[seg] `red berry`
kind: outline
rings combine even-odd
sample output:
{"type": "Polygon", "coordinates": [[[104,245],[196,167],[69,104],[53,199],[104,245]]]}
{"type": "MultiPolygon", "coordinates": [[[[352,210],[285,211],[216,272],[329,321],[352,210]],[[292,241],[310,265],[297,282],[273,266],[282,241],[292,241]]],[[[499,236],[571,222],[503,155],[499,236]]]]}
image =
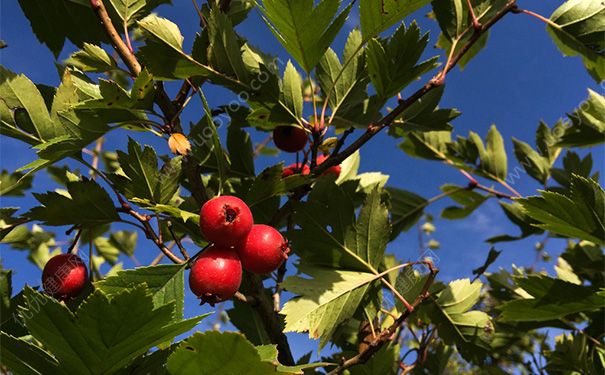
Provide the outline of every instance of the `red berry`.
{"type": "Polygon", "coordinates": [[[284,151],[294,153],[302,150],[305,146],[307,144],[308,138],[307,132],[303,129],[299,127],[291,126],[277,126],[273,131],[273,139],[276,146],[280,149],[284,151]]]}
{"type": "Polygon", "coordinates": [[[189,286],[193,293],[200,298],[202,304],[206,302],[213,304],[230,299],[236,292],[239,288],[242,278],[242,265],[237,255],[234,250],[227,248],[214,245],[205,251],[194,261],[189,274],[189,286]]]}
{"type": "Polygon", "coordinates": [[[261,274],[271,272],[275,270],[288,258],[287,254],[289,251],[288,243],[279,232],[271,226],[259,224],[253,226],[244,243],[236,248],[244,269],[251,272],[261,274]]]}
{"type": "Polygon", "coordinates": [[[207,201],[202,207],[200,211],[200,229],[205,238],[210,242],[219,245],[228,247],[236,245],[244,239],[252,227],[253,223],[253,217],[249,207],[245,202],[238,198],[233,196],[220,196],[207,201]]]}
{"type": "Polygon", "coordinates": [[[284,168],[282,174],[282,178],[285,178],[295,174],[309,175],[310,173],[310,169],[308,165],[303,165],[301,170],[301,165],[299,162],[298,164],[294,163],[284,168]]]}
{"type": "Polygon", "coordinates": [[[42,284],[45,291],[50,295],[60,300],[67,300],[77,296],[84,289],[88,276],[86,265],[76,254],[60,254],[53,257],[47,262],[43,270],[42,279],[42,284]]]}
{"type": "MultiPolygon", "coordinates": [[[[328,174],[332,174],[336,176],[338,178],[341,172],[341,167],[340,165],[336,165],[329,168],[320,175],[324,176],[328,174]]],[[[317,165],[319,165],[329,158],[330,157],[325,155],[321,155],[317,157],[317,165]]]]}

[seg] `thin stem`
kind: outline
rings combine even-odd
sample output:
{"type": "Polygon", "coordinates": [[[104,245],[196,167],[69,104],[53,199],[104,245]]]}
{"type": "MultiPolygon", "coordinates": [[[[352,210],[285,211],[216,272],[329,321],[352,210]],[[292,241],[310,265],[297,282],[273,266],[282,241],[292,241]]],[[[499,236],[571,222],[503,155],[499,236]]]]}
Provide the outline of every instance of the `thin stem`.
{"type": "Polygon", "coordinates": [[[401,301],[405,308],[411,312],[413,312],[414,308],[413,307],[401,294],[395,287],[384,278],[380,278],[380,281],[387,286],[396,297],[401,301]]]}
{"type": "Polygon", "coordinates": [[[171,221],[167,221],[167,226],[170,233],[173,238],[173,239],[186,261],[190,258],[187,251],[186,250],[183,246],[180,239],[176,235],[173,229],[172,223],[171,221]]]}
{"type": "Polygon", "coordinates": [[[349,135],[353,133],[355,129],[354,127],[349,128],[343,132],[342,136],[338,140],[334,150],[330,153],[334,155],[338,153],[343,146],[345,142],[349,135]]]}
{"type": "Polygon", "coordinates": [[[267,146],[272,139],[272,134],[269,134],[264,140],[255,147],[253,155],[254,157],[258,157],[263,149],[267,146]]]}
{"type": "Polygon", "coordinates": [[[67,253],[76,254],[77,254],[78,250],[78,247],[77,247],[82,231],[82,230],[80,227],[77,231],[72,243],[67,250],[67,253]]]}
{"type": "Polygon", "coordinates": [[[499,178],[495,180],[498,182],[507,189],[511,192],[517,197],[522,197],[522,195],[515,189],[504,180],[503,180],[499,178]]]}
{"type": "Polygon", "coordinates": [[[126,65],[133,76],[138,76],[142,69],[136,57],[126,43],[122,40],[113,24],[102,0],[90,0],[91,7],[96,14],[110,39],[114,48],[126,65]]]}
{"type": "Polygon", "coordinates": [[[127,22],[125,19],[123,22],[123,28],[126,41],[126,44],[131,53],[135,54],[130,40],[127,22]]]}
{"type": "Polygon", "coordinates": [[[478,19],[477,18],[472,5],[471,0],[467,0],[467,4],[471,18],[473,28],[477,30],[481,28],[481,25],[478,19]]]}
{"type": "Polygon", "coordinates": [[[533,17],[541,21],[554,28],[559,29],[562,27],[553,21],[539,14],[529,10],[517,8],[514,8],[512,12],[516,14],[525,14],[533,17]]]}

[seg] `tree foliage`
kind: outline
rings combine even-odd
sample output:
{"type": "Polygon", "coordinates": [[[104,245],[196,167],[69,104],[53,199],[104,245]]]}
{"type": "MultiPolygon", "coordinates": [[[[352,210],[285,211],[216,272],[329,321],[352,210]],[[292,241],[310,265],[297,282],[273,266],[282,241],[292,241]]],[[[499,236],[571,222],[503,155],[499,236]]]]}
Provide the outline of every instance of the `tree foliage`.
{"type": "Polygon", "coordinates": [[[0,134],[35,150],[36,158],[15,171],[1,170],[0,195],[22,198],[25,206],[0,208],[0,241],[5,246],[23,252],[39,268],[61,251],[88,253],[91,281],[80,297],[62,303],[42,292],[34,279],[20,291],[13,288],[13,270],[0,270],[1,371],[19,374],[299,374],[495,373],[602,374],[605,368],[604,288],[605,194],[588,148],[605,141],[605,96],[590,89],[578,108],[561,108],[562,119],[553,125],[538,123],[534,142],[504,138],[495,124],[485,133],[454,134],[458,109],[439,107],[448,73],[457,66],[464,68],[487,44],[492,27],[505,17],[531,16],[542,21],[563,56],[577,56],[596,83],[605,81],[605,4],[596,0],[567,0],[549,18],[524,9],[514,0],[397,0],[345,2],[338,0],[211,0],[195,8],[201,19],[196,35],[183,35],[177,22],[158,15],[164,0],[19,0],[35,36],[54,54],[59,75],[57,88],[36,82],[21,73],[0,66],[0,134]],[[271,224],[287,236],[293,252],[288,263],[272,275],[245,274],[239,293],[218,318],[229,321],[239,332],[205,330],[198,324],[207,314],[185,317],[186,278],[192,255],[209,245],[198,229],[200,206],[211,197],[228,194],[240,197],[250,206],[256,222],[271,224]],[[498,200],[503,216],[520,230],[486,239],[492,246],[486,261],[468,277],[450,281],[438,277],[438,242],[431,237],[435,227],[430,204],[443,199],[451,202],[439,215],[445,220],[464,220],[489,199],[498,200]],[[397,152],[444,164],[467,177],[466,186],[445,181],[434,198],[388,183],[389,177],[379,171],[359,173],[361,149],[384,129],[397,152]],[[499,243],[540,235],[536,254],[545,258],[544,245],[548,238],[566,239],[553,273],[535,271],[534,266],[493,269],[499,243]],[[309,166],[310,172],[284,177],[269,140],[254,145],[250,134],[267,133],[284,124],[305,129],[311,141],[295,160],[309,166]],[[255,11],[292,59],[284,63],[250,43],[236,27],[255,11]],[[293,357],[285,332],[303,332],[328,354],[315,361],[293,357]],[[427,238],[421,255],[395,253],[391,242],[415,226],[427,238]],[[523,196],[508,179],[515,163],[540,184],[540,189],[523,196]],[[125,258],[154,249],[161,255],[151,265],[123,270],[125,258]],[[212,85],[223,87],[240,101],[211,107],[207,101],[212,85]],[[360,24],[349,33],[342,52],[332,46],[356,6],[360,24]],[[428,13],[442,31],[433,39],[412,18],[428,13]],[[57,184],[55,191],[40,191],[38,182],[45,173],[57,184]],[[112,132],[129,139],[123,149],[107,142],[112,132]],[[165,140],[164,147],[145,146],[143,135],[165,140]],[[184,118],[184,107],[198,105],[197,118],[184,118]],[[37,200],[31,207],[22,197],[30,194],[37,200]],[[270,165],[260,172],[260,157],[270,165]],[[158,264],[163,256],[175,264],[158,264]],[[430,42],[441,50],[426,51],[430,42]],[[67,40],[75,46],[67,55],[67,40]]]}

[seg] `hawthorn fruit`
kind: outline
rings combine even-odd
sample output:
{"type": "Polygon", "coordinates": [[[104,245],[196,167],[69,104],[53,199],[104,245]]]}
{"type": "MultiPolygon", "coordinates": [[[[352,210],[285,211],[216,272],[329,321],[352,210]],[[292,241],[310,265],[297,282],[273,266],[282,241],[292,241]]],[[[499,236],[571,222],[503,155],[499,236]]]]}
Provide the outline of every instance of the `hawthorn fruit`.
{"type": "Polygon", "coordinates": [[[88,277],[87,267],[80,257],[74,254],[67,253],[57,255],[51,258],[46,264],[43,270],[42,277],[42,286],[46,293],[60,300],[64,301],[75,297],[79,295],[85,287],[88,277]]]}
{"type": "Polygon", "coordinates": [[[294,163],[284,168],[282,172],[282,178],[285,178],[296,174],[309,175],[310,173],[310,167],[307,165],[303,165],[294,163]]]}
{"type": "Polygon", "coordinates": [[[243,268],[248,271],[259,274],[269,273],[277,269],[288,257],[289,247],[288,243],[276,229],[267,225],[259,224],[253,226],[245,241],[241,245],[236,247],[237,252],[241,261],[243,268]]]}
{"type": "MultiPolygon", "coordinates": [[[[336,165],[329,168],[320,175],[324,176],[330,174],[332,174],[336,176],[336,178],[338,178],[341,172],[341,167],[340,165],[336,165]]],[[[326,160],[330,157],[325,155],[321,155],[317,157],[317,165],[319,165],[326,161],[326,160]]]]}
{"type": "Polygon", "coordinates": [[[189,285],[192,292],[201,300],[201,304],[208,302],[212,307],[216,303],[230,299],[236,293],[240,286],[242,278],[242,265],[237,255],[234,250],[229,248],[213,245],[201,254],[197,258],[192,265],[189,275],[189,285]]]}
{"type": "Polygon", "coordinates": [[[236,245],[244,239],[251,229],[253,224],[253,217],[249,207],[245,202],[238,198],[233,196],[219,196],[208,201],[200,208],[200,228],[201,232],[208,241],[219,246],[231,247],[236,245]]]}
{"type": "Polygon", "coordinates": [[[286,152],[294,153],[300,151],[304,148],[308,141],[308,136],[307,132],[303,129],[299,127],[291,126],[277,126],[273,131],[273,139],[276,146],[280,149],[286,152]]]}

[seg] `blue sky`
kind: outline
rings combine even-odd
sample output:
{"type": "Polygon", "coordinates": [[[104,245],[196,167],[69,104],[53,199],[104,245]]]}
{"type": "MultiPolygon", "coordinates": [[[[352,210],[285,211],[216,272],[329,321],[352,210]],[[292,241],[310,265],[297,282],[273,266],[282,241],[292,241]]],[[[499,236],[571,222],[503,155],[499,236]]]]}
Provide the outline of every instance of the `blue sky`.
{"type": "MultiPolygon", "coordinates": [[[[603,92],[586,73],[579,58],[563,58],[538,20],[523,15],[509,15],[492,29],[487,47],[461,72],[457,68],[449,75],[441,107],[457,108],[463,114],[453,122],[455,134],[466,135],[471,129],[484,136],[491,124],[496,124],[504,137],[509,154],[509,171],[519,166],[512,153],[511,136],[533,144],[537,125],[541,119],[550,125],[579,105],[587,96],[587,88],[603,92]]],[[[451,222],[438,217],[442,208],[450,205],[452,201],[442,200],[427,210],[435,216],[437,231],[434,236],[442,245],[438,252],[442,280],[472,276],[471,270],[481,265],[491,247],[483,240],[498,234],[517,234],[517,228],[508,222],[495,200],[490,200],[466,220],[451,222]]],[[[466,179],[457,171],[439,163],[412,159],[396,147],[397,142],[383,133],[374,138],[362,149],[360,172],[378,171],[390,175],[389,185],[413,191],[427,198],[440,194],[439,187],[446,183],[467,184],[466,179]]],[[[53,55],[46,47],[38,43],[16,1],[3,1],[0,6],[0,37],[10,46],[0,51],[0,62],[11,70],[25,74],[36,83],[58,85],[53,55]]],[[[260,19],[257,11],[253,11],[249,19],[237,28],[253,44],[288,61],[287,55],[260,19]]],[[[11,250],[2,245],[2,262],[4,267],[14,269],[14,287],[19,290],[24,284],[38,285],[41,272],[26,259],[26,253],[11,250]]],[[[185,46],[189,46],[200,23],[189,1],[176,1],[174,6],[162,6],[157,12],[178,24],[185,39],[185,46]]],[[[536,255],[532,245],[542,237],[535,237],[526,240],[497,246],[503,252],[492,270],[500,266],[509,269],[511,264],[530,265],[536,255]]],[[[35,153],[17,141],[3,137],[0,141],[1,168],[11,171],[35,159],[35,153]]],[[[402,260],[415,258],[418,248],[417,233],[415,228],[389,245],[388,250],[402,260]]],[[[416,19],[423,31],[430,31],[431,39],[425,56],[441,54],[433,46],[438,35],[436,23],[424,17],[429,9],[424,8],[405,21],[416,19]]],[[[146,265],[157,255],[157,249],[140,234],[136,257],[146,265]]],[[[233,100],[233,94],[211,86],[203,86],[212,107],[233,100]]],[[[519,5],[548,16],[561,2],[531,1],[524,0],[519,5]]],[[[534,194],[539,185],[522,171],[513,186],[524,195],[534,194]]],[[[315,347],[316,343],[310,343],[301,335],[291,335],[295,357],[302,355],[315,347]]],[[[340,52],[349,30],[358,24],[358,15],[354,10],[332,48],[340,52]]],[[[57,187],[43,172],[35,177],[33,192],[43,192],[57,187]]],[[[1,198],[1,206],[31,207],[36,202],[31,197],[17,198],[1,198]]],[[[183,122],[198,121],[202,111],[198,102],[192,102],[183,114],[183,122]]],[[[125,132],[116,132],[109,135],[106,145],[124,150],[127,138],[125,132]]],[[[151,136],[141,136],[138,141],[153,145],[159,153],[169,153],[165,142],[151,136]]],[[[257,170],[284,160],[288,163],[294,161],[288,155],[257,160],[257,170]]],[[[209,310],[197,306],[192,296],[187,295],[186,315],[195,315],[209,310]]],[[[555,257],[562,249],[563,241],[550,241],[546,250],[555,257]]],[[[593,158],[597,169],[603,165],[603,149],[594,149],[593,158]]],[[[76,48],[68,44],[59,59],[63,60],[76,48]]],[[[265,135],[255,133],[252,138],[258,143],[265,135]]],[[[402,93],[404,97],[412,92],[419,82],[402,93]]],[[[540,264],[551,274],[553,264],[540,264]]],[[[125,268],[134,266],[129,259],[125,259],[125,268]]],[[[206,321],[213,322],[214,316],[206,321]]]]}

